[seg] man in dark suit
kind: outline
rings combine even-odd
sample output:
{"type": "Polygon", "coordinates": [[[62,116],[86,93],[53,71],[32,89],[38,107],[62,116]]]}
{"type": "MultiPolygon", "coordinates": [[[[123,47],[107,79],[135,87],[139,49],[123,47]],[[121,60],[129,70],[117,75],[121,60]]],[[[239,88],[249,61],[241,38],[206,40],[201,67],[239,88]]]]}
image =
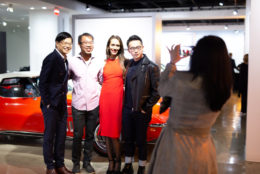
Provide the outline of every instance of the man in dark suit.
{"type": "Polygon", "coordinates": [[[44,161],[47,166],[46,174],[72,174],[72,172],[67,169],[64,164],[65,140],[66,136],[67,120],[67,101],[66,96],[67,92],[68,70],[67,54],[69,53],[72,47],[72,38],[70,34],[66,32],[62,32],[57,35],[55,42],[56,49],[45,58],[42,65],[42,69],[41,69],[39,86],[41,95],[41,108],[44,118],[44,124],[45,128],[44,132],[43,149],[44,161]]]}

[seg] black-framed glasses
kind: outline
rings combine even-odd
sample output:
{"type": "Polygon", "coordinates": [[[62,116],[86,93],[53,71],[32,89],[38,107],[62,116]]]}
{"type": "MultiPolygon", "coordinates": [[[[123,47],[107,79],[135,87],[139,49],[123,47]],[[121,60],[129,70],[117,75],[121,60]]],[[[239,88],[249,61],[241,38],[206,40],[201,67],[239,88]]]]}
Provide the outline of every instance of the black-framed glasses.
{"type": "Polygon", "coordinates": [[[66,42],[59,42],[63,45],[72,47],[70,46],[72,46],[72,43],[66,42]]]}
{"type": "Polygon", "coordinates": [[[92,41],[90,42],[80,42],[81,45],[86,46],[93,45],[95,43],[92,41]]]}
{"type": "Polygon", "coordinates": [[[130,47],[129,50],[132,51],[138,50],[139,52],[142,48],[142,46],[139,46],[135,47],[130,47]]]}

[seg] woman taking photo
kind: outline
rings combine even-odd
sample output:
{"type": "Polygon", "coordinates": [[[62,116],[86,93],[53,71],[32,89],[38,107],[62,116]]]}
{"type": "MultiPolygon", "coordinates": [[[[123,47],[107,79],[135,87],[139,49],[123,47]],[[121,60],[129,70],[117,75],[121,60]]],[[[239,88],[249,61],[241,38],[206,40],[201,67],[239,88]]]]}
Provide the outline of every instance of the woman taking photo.
{"type": "Polygon", "coordinates": [[[112,35],[109,39],[107,43],[106,50],[106,55],[107,57],[105,65],[103,69],[103,80],[100,98],[100,135],[105,137],[108,156],[109,164],[107,174],[120,174],[121,164],[120,144],[119,139],[121,131],[122,123],[122,116],[123,94],[123,85],[124,63],[124,52],[122,40],[119,36],[112,35]],[[113,151],[115,154],[115,160],[113,157],[113,151]]]}
{"type": "Polygon", "coordinates": [[[225,42],[221,38],[214,36],[206,36],[199,40],[193,51],[190,61],[190,70],[185,72],[177,71],[175,65],[181,58],[179,54],[180,45],[172,46],[169,50],[171,60],[164,71],[161,76],[159,87],[159,92],[161,96],[168,96],[172,97],[170,115],[166,126],[161,133],[154,150],[150,163],[149,174],[156,174],[160,173],[167,174],[217,174],[217,167],[215,147],[210,132],[211,128],[219,114],[222,107],[229,98],[231,94],[232,84],[232,78],[230,62],[225,42]]]}

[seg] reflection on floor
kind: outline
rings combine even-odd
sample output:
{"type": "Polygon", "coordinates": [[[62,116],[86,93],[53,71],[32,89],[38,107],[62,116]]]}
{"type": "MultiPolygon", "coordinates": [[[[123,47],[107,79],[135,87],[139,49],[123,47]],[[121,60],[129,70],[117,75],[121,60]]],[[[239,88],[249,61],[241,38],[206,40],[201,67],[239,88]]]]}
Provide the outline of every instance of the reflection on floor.
{"type": "MultiPolygon", "coordinates": [[[[227,103],[212,129],[212,133],[216,147],[219,174],[260,174],[260,163],[246,162],[245,160],[245,144],[246,116],[240,116],[240,100],[237,96],[233,95],[227,103]]],[[[37,139],[18,137],[0,136],[0,174],[45,174],[45,167],[42,156],[42,139],[37,139]]],[[[94,153],[93,156],[93,165],[96,170],[96,174],[105,174],[108,164],[106,158],[94,153]]],[[[66,144],[65,161],[66,166],[71,169],[72,168],[71,155],[71,148],[72,142],[67,140],[66,144]]],[[[154,145],[149,145],[148,149],[149,159],[154,145]]],[[[134,164],[135,172],[138,167],[136,161],[134,164]]],[[[83,169],[80,173],[87,174],[83,169]]]]}

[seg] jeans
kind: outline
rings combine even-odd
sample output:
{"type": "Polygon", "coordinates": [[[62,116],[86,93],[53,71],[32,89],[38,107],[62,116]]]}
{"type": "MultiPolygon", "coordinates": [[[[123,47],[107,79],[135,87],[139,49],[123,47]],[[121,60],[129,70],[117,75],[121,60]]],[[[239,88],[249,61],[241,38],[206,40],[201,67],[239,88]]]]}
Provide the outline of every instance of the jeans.
{"type": "Polygon", "coordinates": [[[99,106],[94,109],[90,111],[85,111],[77,110],[76,108],[72,107],[72,111],[73,121],[74,130],[73,134],[74,134],[73,140],[72,151],[72,160],[74,164],[78,164],[80,163],[82,147],[82,139],[84,127],[85,127],[85,132],[84,151],[84,155],[83,162],[86,163],[90,162],[92,157],[93,146],[94,138],[94,133],[96,125],[98,120],[99,114],[99,106]]]}
{"type": "Polygon", "coordinates": [[[138,153],[139,160],[143,160],[143,161],[147,159],[147,141],[146,143],[147,131],[148,125],[151,119],[151,113],[149,112],[144,114],[140,112],[132,112],[132,110],[124,106],[123,111],[123,127],[122,125],[123,133],[123,139],[125,142],[124,146],[125,150],[125,156],[131,157],[134,156],[135,148],[136,144],[138,148],[138,153]]]}

